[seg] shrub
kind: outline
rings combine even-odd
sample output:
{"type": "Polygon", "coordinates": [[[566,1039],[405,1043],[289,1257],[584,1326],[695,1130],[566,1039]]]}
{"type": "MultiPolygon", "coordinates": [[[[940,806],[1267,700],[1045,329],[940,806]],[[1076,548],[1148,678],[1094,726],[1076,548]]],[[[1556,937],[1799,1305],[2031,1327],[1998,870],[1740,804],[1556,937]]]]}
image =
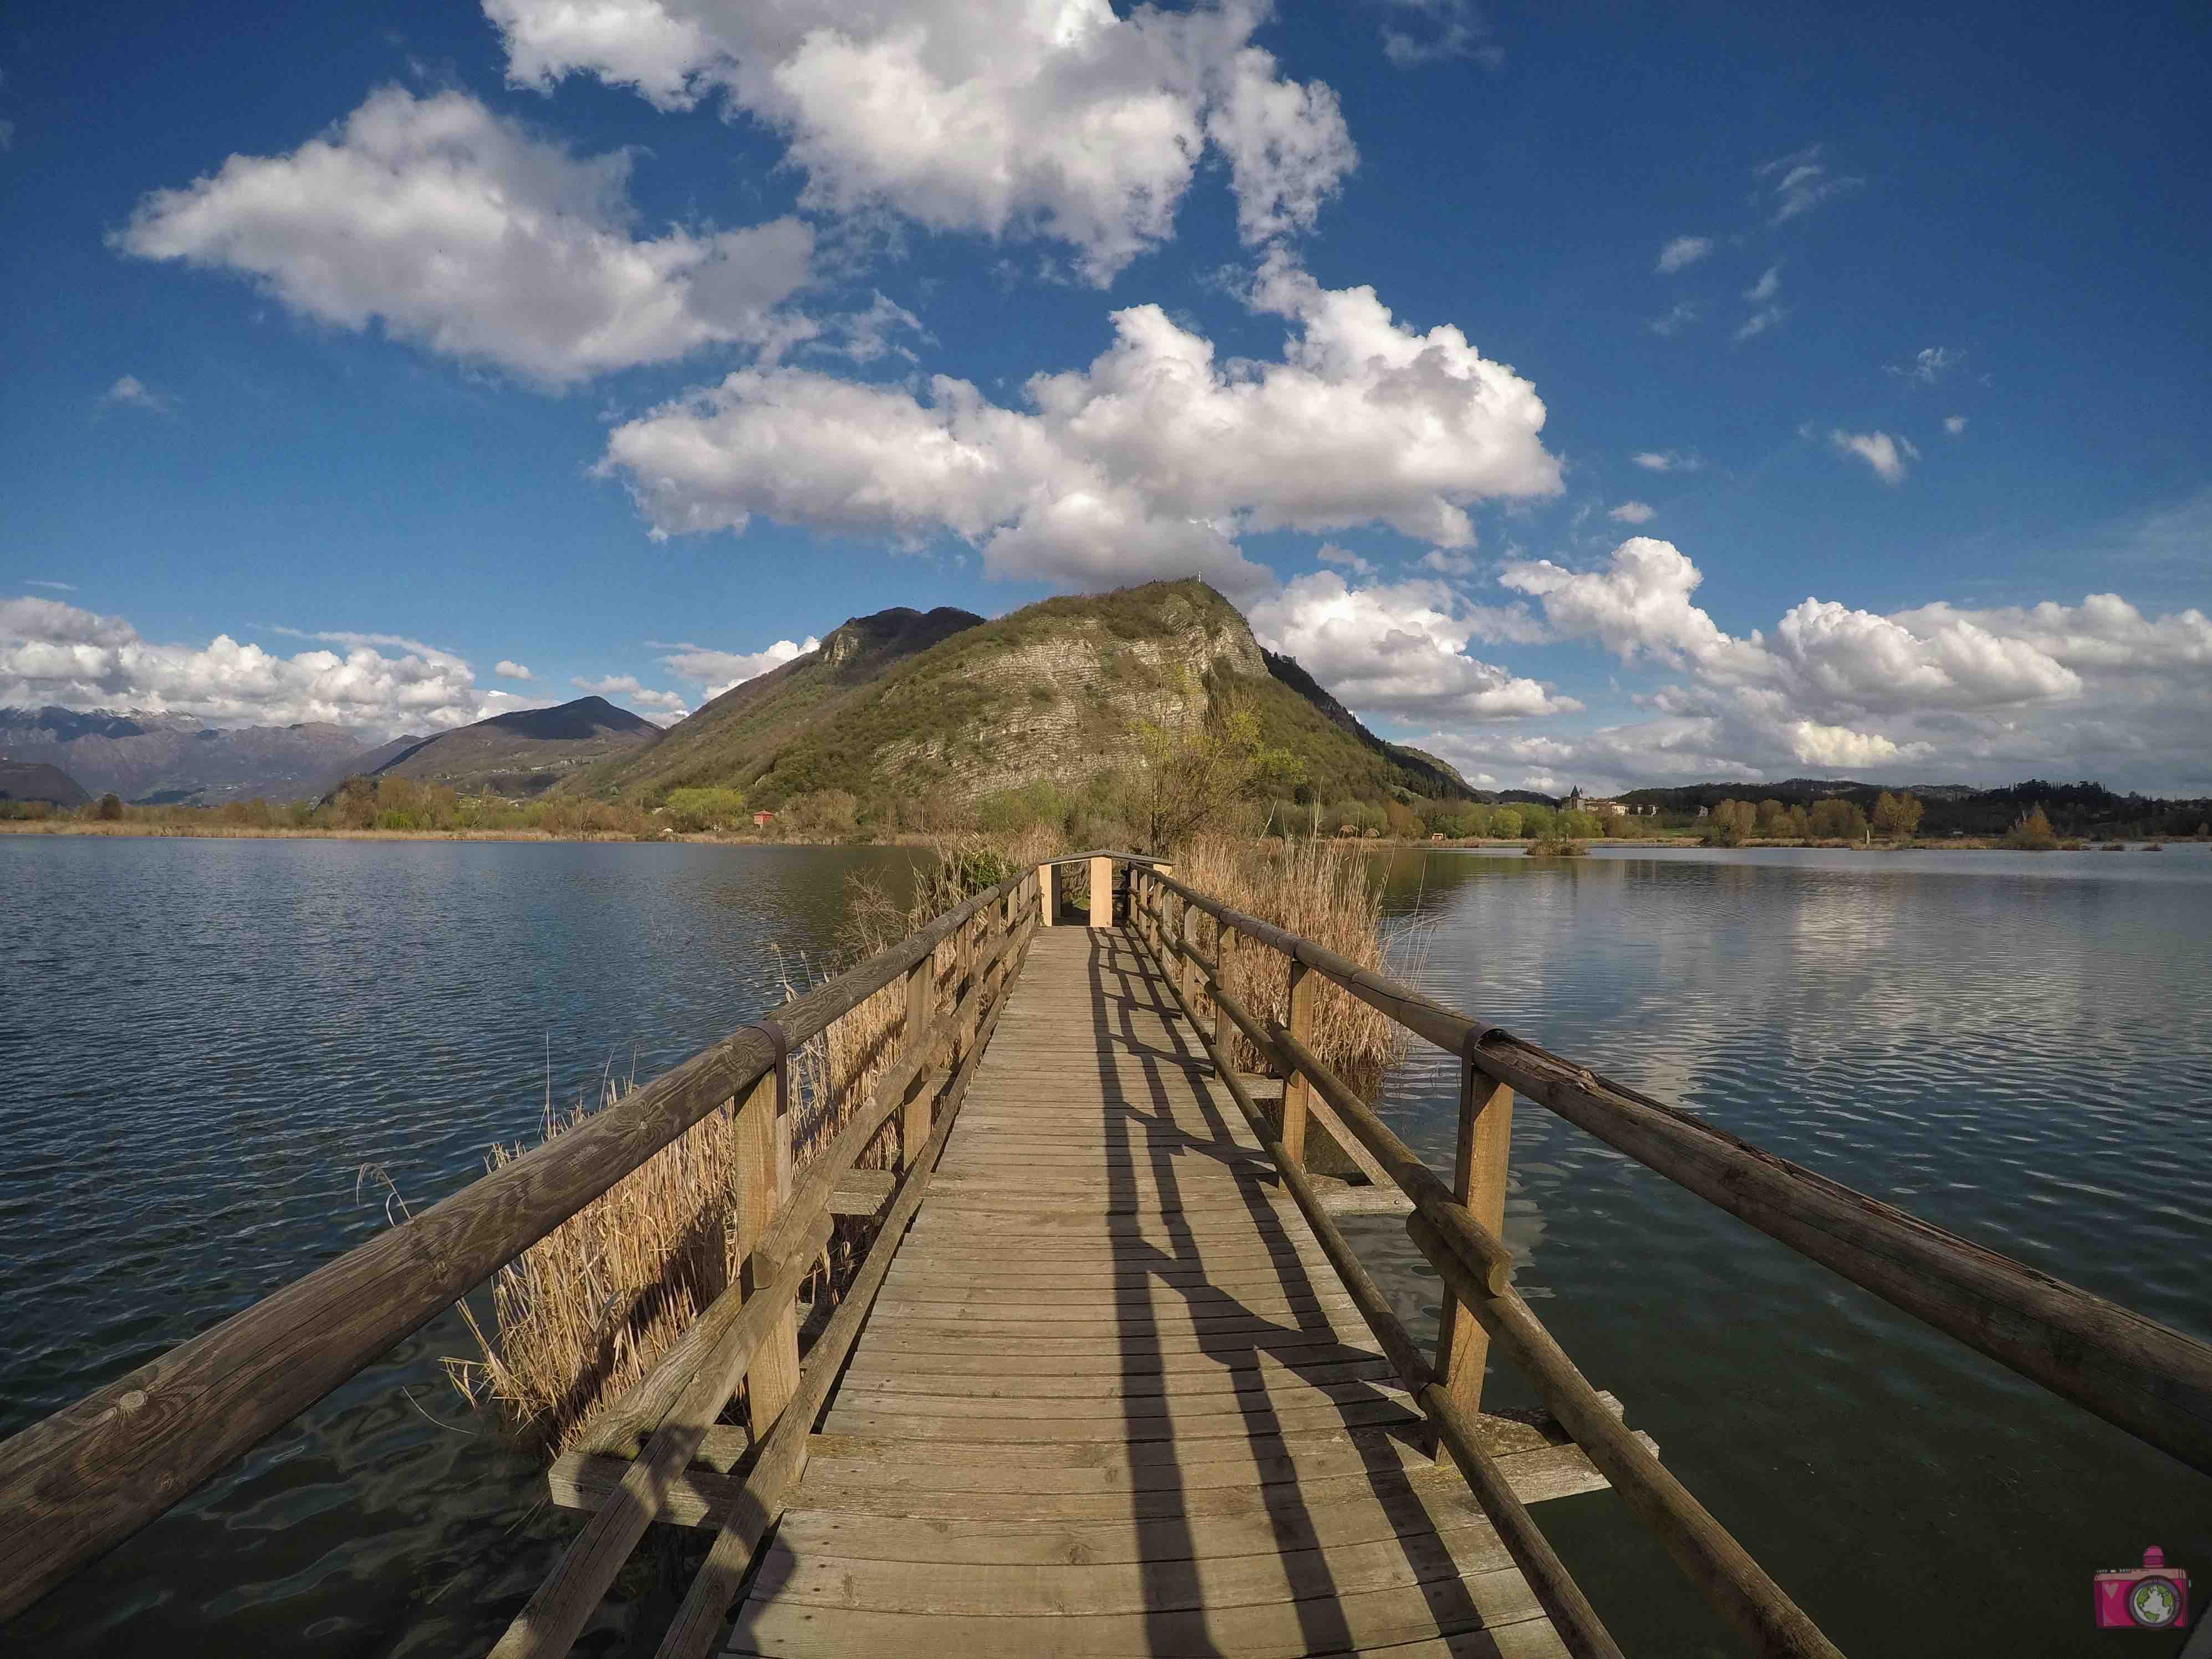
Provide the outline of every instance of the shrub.
{"type": "Polygon", "coordinates": [[[96,820],[106,822],[120,821],[124,817],[124,805],[118,794],[112,792],[101,795],[94,811],[96,820]]]}
{"type": "Polygon", "coordinates": [[[1829,797],[1815,804],[1809,816],[1809,827],[1812,836],[1826,839],[1858,840],[1865,836],[1869,827],[1866,815],[1856,804],[1839,797],[1829,797]]]}
{"type": "Polygon", "coordinates": [[[2005,834],[2002,843],[2008,848],[2022,850],[2053,850],[2058,847],[2058,839],[2042,807],[2038,805],[2013,823],[2005,834]]]}
{"type": "Polygon", "coordinates": [[[1565,836],[1548,836],[1532,841],[1526,850],[1528,857],[1579,857],[1587,855],[1587,848],[1577,842],[1565,836]]]}
{"type": "Polygon", "coordinates": [[[672,828],[689,833],[737,827],[748,822],[745,793],[734,787],[682,787],[670,791],[663,801],[672,828]]]}

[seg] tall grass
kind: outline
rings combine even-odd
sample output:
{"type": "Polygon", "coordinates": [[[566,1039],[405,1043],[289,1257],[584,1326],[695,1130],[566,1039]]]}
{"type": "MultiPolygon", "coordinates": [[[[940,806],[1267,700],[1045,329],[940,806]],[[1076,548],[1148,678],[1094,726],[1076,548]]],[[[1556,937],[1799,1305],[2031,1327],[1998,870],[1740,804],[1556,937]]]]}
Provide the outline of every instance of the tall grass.
{"type": "MultiPolygon", "coordinates": [[[[447,1362],[449,1375],[470,1400],[491,1412],[512,1438],[550,1459],[573,1445],[595,1415],[636,1383],[738,1273],[743,1255],[732,1221],[742,1168],[732,1113],[718,1109],[499,1272],[491,1287],[495,1338],[468,1317],[480,1352],[447,1362]]],[[[792,1052],[785,1192],[872,1092],[906,1045],[906,988],[902,975],[792,1052]]],[[[787,959],[781,975],[787,1001],[862,962],[963,899],[1058,849],[1033,837],[1013,846],[947,841],[918,872],[914,904],[902,908],[878,887],[856,883],[837,950],[823,960],[787,959]]],[[[997,927],[988,909],[933,951],[930,975],[940,1024],[956,1006],[964,950],[984,948],[997,927]]],[[[814,1297],[834,1297],[864,1243],[868,1223],[843,1218],[811,1285],[814,1297]]],[[[550,1102],[537,1144],[543,1145],[587,1121],[592,1107],[556,1112],[550,1102]]],[[[862,1155],[864,1167],[890,1167],[897,1148],[895,1119],[862,1155]]],[[[605,1079],[597,1110],[617,1105],[629,1090],[627,1080],[605,1079]]],[[[532,1148],[524,1143],[494,1149],[487,1164],[496,1170],[532,1148]]]]}
{"type": "MultiPolygon", "coordinates": [[[[1174,872],[1184,884],[1230,906],[1329,948],[1363,966],[1406,976],[1417,970],[1425,938],[1415,930],[1390,931],[1382,920],[1379,888],[1370,880],[1366,860],[1355,843],[1332,839],[1256,842],[1226,836],[1202,836],[1182,846],[1174,857],[1174,872]]],[[[1409,1035],[1393,1020],[1324,980],[1315,995],[1312,1048],[1349,1085],[1371,1099],[1387,1069],[1406,1053],[1409,1035]]],[[[1232,995],[1257,1018],[1288,1019],[1288,963],[1279,954],[1262,945],[1233,943],[1227,959],[1226,982],[1232,995]]],[[[1236,1065],[1242,1070],[1277,1070],[1238,1032],[1232,1040],[1236,1065]]],[[[1218,927],[1203,916],[1193,922],[1194,941],[1209,956],[1219,951],[1218,927]]]]}

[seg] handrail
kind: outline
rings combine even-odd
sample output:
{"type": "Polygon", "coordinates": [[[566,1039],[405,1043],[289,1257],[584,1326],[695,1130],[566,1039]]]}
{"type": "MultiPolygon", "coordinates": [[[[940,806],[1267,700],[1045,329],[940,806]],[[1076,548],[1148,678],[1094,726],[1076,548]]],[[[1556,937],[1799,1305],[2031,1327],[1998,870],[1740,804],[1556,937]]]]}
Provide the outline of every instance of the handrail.
{"type": "MultiPolygon", "coordinates": [[[[1765,1233],[1961,1342],[2202,1472],[2212,1474],[2212,1346],[1790,1162],[1493,1026],[1465,1017],[1391,978],[1199,893],[1172,876],[1149,871],[1145,876],[1222,924],[1284,953],[1433,1043],[1765,1233]]],[[[1486,1278],[1487,1262],[1462,1255],[1471,1273],[1486,1278]]]]}
{"type": "MultiPolygon", "coordinates": [[[[768,1033],[743,1028],[570,1130],[0,1443],[0,1621],[15,1615],[94,1558],[155,1520],[270,1434],[368,1365],[725,1103],[743,1096],[770,1071],[776,1058],[768,1033]]],[[[869,960],[771,1012],[795,1048],[927,959],[988,906],[1005,901],[1036,875],[1028,868],[972,897],[869,960]]]]}

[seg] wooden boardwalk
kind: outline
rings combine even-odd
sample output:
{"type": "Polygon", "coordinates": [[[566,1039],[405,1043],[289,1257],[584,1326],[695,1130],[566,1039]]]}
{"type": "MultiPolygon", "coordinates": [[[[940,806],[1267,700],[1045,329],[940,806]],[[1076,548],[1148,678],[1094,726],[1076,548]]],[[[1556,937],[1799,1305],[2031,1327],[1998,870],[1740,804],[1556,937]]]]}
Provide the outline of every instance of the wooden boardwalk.
{"type": "MultiPolygon", "coordinates": [[[[763,1655],[1549,1655],[1565,1651],[1456,1470],[1436,1465],[1414,1410],[1173,1000],[1126,933],[1061,927],[1037,934],[913,1228],[899,1250],[781,1522],[738,1613],[731,1652],[763,1655]]],[[[1601,1485],[1578,1449],[1514,1419],[1487,1417],[1484,1431],[1524,1502],[1601,1485]]]]}

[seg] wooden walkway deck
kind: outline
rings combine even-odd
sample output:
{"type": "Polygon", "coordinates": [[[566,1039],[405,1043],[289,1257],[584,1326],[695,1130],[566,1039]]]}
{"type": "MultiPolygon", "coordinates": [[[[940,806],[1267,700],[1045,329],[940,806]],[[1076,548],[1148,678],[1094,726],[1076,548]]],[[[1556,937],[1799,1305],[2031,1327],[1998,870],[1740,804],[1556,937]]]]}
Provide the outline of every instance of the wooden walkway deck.
{"type": "MultiPolygon", "coordinates": [[[[1125,933],[1063,927],[1040,933],[975,1078],[917,1221],[901,1247],[781,1525],[738,1613],[731,1652],[752,1655],[1115,1656],[1343,1654],[1540,1656],[1565,1651],[1456,1471],[1436,1466],[1413,1410],[1173,1000],[1125,933]]],[[[1534,1425],[1491,1416],[1485,1432],[1524,1502],[1601,1485],[1580,1451],[1534,1425]]]]}

